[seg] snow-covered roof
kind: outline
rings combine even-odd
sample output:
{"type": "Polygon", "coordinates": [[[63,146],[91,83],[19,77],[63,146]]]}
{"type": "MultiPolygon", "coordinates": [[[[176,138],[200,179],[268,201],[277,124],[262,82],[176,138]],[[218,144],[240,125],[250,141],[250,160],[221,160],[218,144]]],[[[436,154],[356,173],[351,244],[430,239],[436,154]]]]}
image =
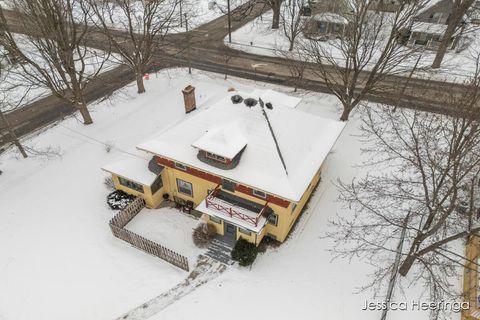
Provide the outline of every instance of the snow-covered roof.
{"type": "Polygon", "coordinates": [[[427,2],[424,6],[424,7],[419,10],[418,14],[420,14],[428,10],[434,6],[441,1],[444,1],[442,0],[431,0],[427,2]]]}
{"type": "MultiPolygon", "coordinates": [[[[154,139],[141,144],[136,148],[180,162],[201,170],[232,180],[295,202],[299,201],[344,128],[345,123],[323,118],[295,109],[280,103],[273,104],[273,109],[264,109],[268,117],[285,164],[286,170],[283,165],[273,136],[262,110],[260,104],[250,108],[242,104],[232,104],[230,94],[211,106],[199,111],[180,123],[162,132],[154,139]],[[248,143],[237,166],[229,170],[223,170],[203,162],[197,158],[197,150],[191,146],[209,131],[226,126],[228,124],[235,124],[236,130],[240,127],[248,143]]],[[[258,100],[260,92],[256,91],[255,94],[239,93],[243,98],[253,97],[258,100]]],[[[263,99],[266,104],[269,99],[263,99]]]]}
{"type": "Polygon", "coordinates": [[[208,130],[197,140],[192,143],[193,147],[219,155],[229,159],[233,159],[247,144],[247,139],[241,124],[236,121],[235,122],[215,127],[208,130]]]}
{"type": "Polygon", "coordinates": [[[157,176],[157,175],[150,171],[148,167],[150,159],[145,159],[140,156],[126,155],[102,167],[102,170],[122,177],[140,184],[149,186],[153,183],[157,176]]]}
{"type": "Polygon", "coordinates": [[[414,22],[412,26],[411,31],[414,32],[419,32],[431,34],[436,34],[443,35],[448,25],[432,23],[424,22],[414,22]]]}
{"type": "Polygon", "coordinates": [[[275,105],[282,105],[287,106],[291,108],[296,108],[303,99],[296,97],[292,96],[276,91],[269,89],[265,90],[255,89],[251,95],[261,97],[265,102],[269,102],[275,105]]]}
{"type": "Polygon", "coordinates": [[[330,12],[325,12],[321,13],[315,14],[313,18],[318,21],[322,21],[339,24],[348,24],[348,20],[344,17],[338,14],[330,12]]]}

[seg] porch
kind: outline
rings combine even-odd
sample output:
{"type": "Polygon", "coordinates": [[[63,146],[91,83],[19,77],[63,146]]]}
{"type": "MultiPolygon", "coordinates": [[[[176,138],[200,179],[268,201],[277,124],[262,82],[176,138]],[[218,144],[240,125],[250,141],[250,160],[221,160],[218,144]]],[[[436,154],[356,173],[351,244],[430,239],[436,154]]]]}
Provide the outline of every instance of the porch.
{"type": "Polygon", "coordinates": [[[234,243],[237,239],[241,237],[258,245],[264,233],[264,228],[268,220],[269,215],[274,211],[269,207],[267,201],[263,205],[238,196],[223,190],[218,187],[212,191],[208,195],[195,209],[205,214],[204,219],[208,219],[216,228],[219,235],[224,242],[234,243]]]}

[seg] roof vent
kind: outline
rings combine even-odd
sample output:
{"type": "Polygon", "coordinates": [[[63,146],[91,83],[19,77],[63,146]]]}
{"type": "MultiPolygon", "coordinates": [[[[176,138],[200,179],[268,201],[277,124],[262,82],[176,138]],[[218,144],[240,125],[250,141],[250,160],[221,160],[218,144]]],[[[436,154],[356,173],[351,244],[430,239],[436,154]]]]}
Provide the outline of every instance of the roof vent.
{"type": "Polygon", "coordinates": [[[232,103],[235,104],[241,103],[243,101],[243,97],[242,97],[239,95],[233,95],[231,98],[232,103]]]}
{"type": "Polygon", "coordinates": [[[273,108],[273,107],[272,103],[269,102],[268,101],[265,105],[267,109],[268,109],[272,110],[273,108]]]}
{"type": "Polygon", "coordinates": [[[248,107],[252,107],[256,105],[257,105],[258,101],[252,98],[248,98],[244,100],[245,105],[248,107]]]}

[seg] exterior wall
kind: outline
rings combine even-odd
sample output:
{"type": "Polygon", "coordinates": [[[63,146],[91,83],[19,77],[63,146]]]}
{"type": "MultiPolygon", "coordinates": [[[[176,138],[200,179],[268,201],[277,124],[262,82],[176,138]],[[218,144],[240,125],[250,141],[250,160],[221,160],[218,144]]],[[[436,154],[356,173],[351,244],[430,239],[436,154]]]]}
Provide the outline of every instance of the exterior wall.
{"type": "Polygon", "coordinates": [[[203,214],[201,218],[203,220],[207,223],[210,224],[215,227],[216,231],[216,233],[220,235],[224,235],[224,227],[223,220],[219,223],[218,223],[214,221],[210,220],[210,218],[207,214],[203,214]]]}
{"type": "Polygon", "coordinates": [[[321,173],[322,167],[321,167],[316,174],[312,180],[309,186],[302,197],[298,203],[293,203],[287,208],[281,211],[281,214],[279,214],[279,222],[277,227],[267,224],[265,232],[276,236],[278,241],[283,242],[286,238],[291,230],[296,220],[297,220],[305,205],[309,199],[313,191],[319,182],[321,177],[321,173]],[[296,205],[295,209],[291,212],[294,205],[296,205]]]}
{"type": "MultiPolygon", "coordinates": [[[[416,46],[424,46],[428,50],[437,50],[444,36],[422,32],[411,32],[407,45],[411,47],[416,46]]],[[[454,39],[457,37],[453,37],[447,49],[453,49],[454,39]]]]}
{"type": "MultiPolygon", "coordinates": [[[[114,174],[112,176],[115,188],[132,195],[142,197],[145,201],[148,208],[156,208],[163,200],[163,196],[165,193],[169,194],[170,198],[177,197],[187,201],[192,201],[196,207],[205,198],[209,192],[217,187],[222,182],[222,178],[191,168],[187,166],[187,170],[182,170],[175,167],[173,162],[164,159],[160,161],[162,165],[168,164],[161,173],[163,185],[156,193],[152,195],[150,186],[143,185],[144,193],[139,192],[124,186],[119,183],[118,176],[114,174]],[[187,195],[178,191],[177,184],[177,178],[192,184],[193,192],[193,196],[187,195]]],[[[264,236],[269,235],[274,236],[278,241],[283,242],[288,235],[291,229],[311,195],[313,190],[320,180],[321,167],[312,180],[308,188],[298,203],[294,203],[267,193],[266,199],[253,195],[253,188],[238,183],[235,192],[229,192],[240,197],[264,206],[268,200],[268,205],[278,217],[276,226],[267,222],[264,228],[257,234],[253,232],[249,236],[237,230],[236,236],[237,240],[241,237],[257,245],[260,243],[264,236]]],[[[224,225],[223,220],[219,223],[210,220],[209,216],[204,214],[201,219],[214,226],[218,234],[224,235],[224,225]]]]}
{"type": "MultiPolygon", "coordinates": [[[[237,228],[237,239],[241,237],[258,245],[264,236],[268,234],[275,236],[278,241],[284,241],[307,201],[320,178],[320,168],[308,188],[297,205],[294,211],[292,212],[293,203],[275,196],[268,194],[266,199],[261,198],[253,195],[253,188],[238,183],[235,192],[229,192],[235,195],[253,202],[255,202],[263,206],[268,200],[268,205],[278,216],[278,221],[277,226],[267,223],[261,232],[255,236],[253,232],[250,236],[243,234],[237,228]]],[[[161,165],[165,166],[163,173],[165,174],[164,183],[165,192],[172,196],[180,198],[186,201],[192,201],[196,207],[208,195],[209,191],[214,189],[222,183],[222,178],[187,166],[186,171],[176,168],[173,161],[163,158],[156,159],[161,165]],[[192,184],[193,190],[193,197],[180,193],[177,188],[177,179],[183,180],[192,184]]],[[[204,214],[202,219],[216,228],[218,234],[224,235],[224,224],[211,221],[208,216],[204,214]]]]}
{"type": "MultiPolygon", "coordinates": [[[[115,189],[120,190],[132,195],[140,197],[144,199],[148,208],[154,208],[158,207],[163,200],[163,195],[166,189],[166,185],[164,171],[160,174],[162,175],[163,187],[159,189],[156,193],[152,195],[152,192],[150,186],[142,184],[144,191],[144,193],[142,193],[124,186],[120,184],[119,180],[117,175],[112,174],[112,178],[114,185],[115,189]]],[[[128,180],[128,178],[122,177],[128,180]]]]}

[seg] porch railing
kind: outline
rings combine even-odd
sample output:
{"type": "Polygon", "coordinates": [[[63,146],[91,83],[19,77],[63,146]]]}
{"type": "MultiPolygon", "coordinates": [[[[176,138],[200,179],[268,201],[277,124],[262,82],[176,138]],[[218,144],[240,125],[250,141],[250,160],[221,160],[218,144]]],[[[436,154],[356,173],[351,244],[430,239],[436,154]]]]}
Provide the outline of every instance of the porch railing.
{"type": "Polygon", "coordinates": [[[217,202],[215,202],[216,196],[220,190],[218,185],[205,199],[205,204],[207,208],[212,208],[216,210],[233,218],[237,218],[252,224],[256,227],[262,217],[266,211],[268,207],[268,201],[264,206],[259,213],[255,216],[251,216],[234,209],[234,208],[226,206],[217,202]]]}

